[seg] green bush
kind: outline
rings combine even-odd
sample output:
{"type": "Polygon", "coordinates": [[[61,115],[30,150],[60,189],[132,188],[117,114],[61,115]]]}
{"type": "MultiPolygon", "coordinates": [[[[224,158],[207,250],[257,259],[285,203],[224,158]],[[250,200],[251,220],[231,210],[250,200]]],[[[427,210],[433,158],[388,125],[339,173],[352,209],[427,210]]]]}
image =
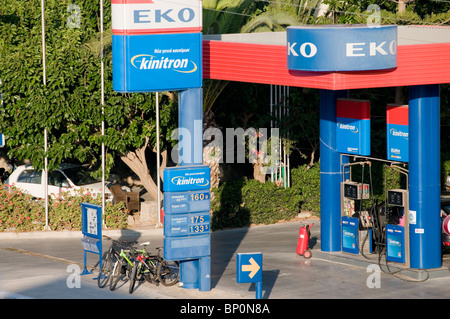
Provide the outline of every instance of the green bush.
{"type": "MultiPolygon", "coordinates": [[[[45,223],[45,204],[43,200],[36,200],[31,196],[14,187],[7,190],[2,186],[0,189],[0,231],[6,232],[9,231],[19,232],[32,231],[40,231],[44,229],[45,223]]],[[[55,231],[66,230],[81,230],[81,203],[86,202],[101,205],[101,195],[94,197],[87,190],[79,190],[74,196],[68,192],[64,192],[55,197],[50,196],[48,216],[48,222],[50,229],[55,231]]],[[[106,203],[105,212],[105,223],[108,228],[119,229],[127,228],[127,218],[128,212],[123,204],[113,205],[110,203],[106,203]]]]}
{"type": "Polygon", "coordinates": [[[219,187],[213,190],[214,194],[214,198],[211,204],[212,213],[211,222],[212,229],[216,229],[247,226],[251,224],[269,224],[274,223],[280,220],[288,220],[298,215],[301,197],[297,189],[290,188],[284,189],[284,187],[268,182],[262,183],[256,180],[248,180],[240,179],[226,182],[219,187]]]}
{"type": "Polygon", "coordinates": [[[301,195],[301,210],[310,211],[316,215],[320,215],[320,166],[318,162],[317,164],[311,167],[307,165],[303,165],[297,168],[291,170],[291,187],[297,190],[301,195]]]}

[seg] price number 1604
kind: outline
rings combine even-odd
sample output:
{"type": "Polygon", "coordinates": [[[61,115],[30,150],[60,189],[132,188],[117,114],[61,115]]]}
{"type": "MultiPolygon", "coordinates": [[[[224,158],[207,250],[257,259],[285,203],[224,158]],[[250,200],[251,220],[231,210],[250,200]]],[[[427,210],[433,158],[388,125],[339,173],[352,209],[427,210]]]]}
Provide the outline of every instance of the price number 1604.
{"type": "Polygon", "coordinates": [[[209,199],[209,194],[207,193],[194,193],[196,194],[191,194],[190,197],[191,201],[200,201],[209,199]]]}

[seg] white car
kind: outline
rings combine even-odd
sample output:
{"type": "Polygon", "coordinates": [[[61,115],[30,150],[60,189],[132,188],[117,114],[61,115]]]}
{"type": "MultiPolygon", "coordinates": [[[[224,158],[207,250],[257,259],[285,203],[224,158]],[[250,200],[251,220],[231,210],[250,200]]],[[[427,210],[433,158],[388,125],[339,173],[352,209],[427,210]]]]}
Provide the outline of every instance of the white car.
{"type": "MultiPolygon", "coordinates": [[[[75,195],[75,191],[82,188],[90,192],[95,196],[102,193],[102,182],[91,177],[90,172],[87,168],[80,165],[68,164],[61,164],[59,169],[48,172],[48,195],[52,195],[57,196],[59,193],[69,191],[75,195]]],[[[37,198],[44,198],[45,196],[44,178],[42,172],[35,169],[29,165],[23,165],[16,168],[8,178],[5,183],[7,187],[12,186],[19,188],[37,198]]],[[[105,188],[105,197],[110,200],[113,196],[107,186],[105,188]]]]}

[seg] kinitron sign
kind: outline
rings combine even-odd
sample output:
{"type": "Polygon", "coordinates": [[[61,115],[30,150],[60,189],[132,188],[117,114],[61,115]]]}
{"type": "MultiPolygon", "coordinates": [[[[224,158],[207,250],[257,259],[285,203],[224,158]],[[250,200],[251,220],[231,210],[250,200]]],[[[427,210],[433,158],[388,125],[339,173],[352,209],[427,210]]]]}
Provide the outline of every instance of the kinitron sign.
{"type": "Polygon", "coordinates": [[[153,0],[112,0],[113,62],[113,89],[118,92],[151,92],[197,88],[202,86],[202,37],[201,33],[202,25],[202,1],[198,0],[169,1],[153,0]]]}

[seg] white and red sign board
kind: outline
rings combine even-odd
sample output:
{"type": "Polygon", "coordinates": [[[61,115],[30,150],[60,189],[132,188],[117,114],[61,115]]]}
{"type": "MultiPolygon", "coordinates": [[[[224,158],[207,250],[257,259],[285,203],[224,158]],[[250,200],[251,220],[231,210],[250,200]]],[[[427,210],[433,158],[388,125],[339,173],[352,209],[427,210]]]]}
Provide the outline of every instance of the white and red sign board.
{"type": "Polygon", "coordinates": [[[447,235],[450,235],[450,215],[446,217],[442,223],[443,230],[444,230],[447,235]]]}
{"type": "Polygon", "coordinates": [[[124,35],[162,33],[174,33],[201,32],[202,28],[202,0],[112,0],[112,28],[113,34],[120,35],[124,35]]]}

